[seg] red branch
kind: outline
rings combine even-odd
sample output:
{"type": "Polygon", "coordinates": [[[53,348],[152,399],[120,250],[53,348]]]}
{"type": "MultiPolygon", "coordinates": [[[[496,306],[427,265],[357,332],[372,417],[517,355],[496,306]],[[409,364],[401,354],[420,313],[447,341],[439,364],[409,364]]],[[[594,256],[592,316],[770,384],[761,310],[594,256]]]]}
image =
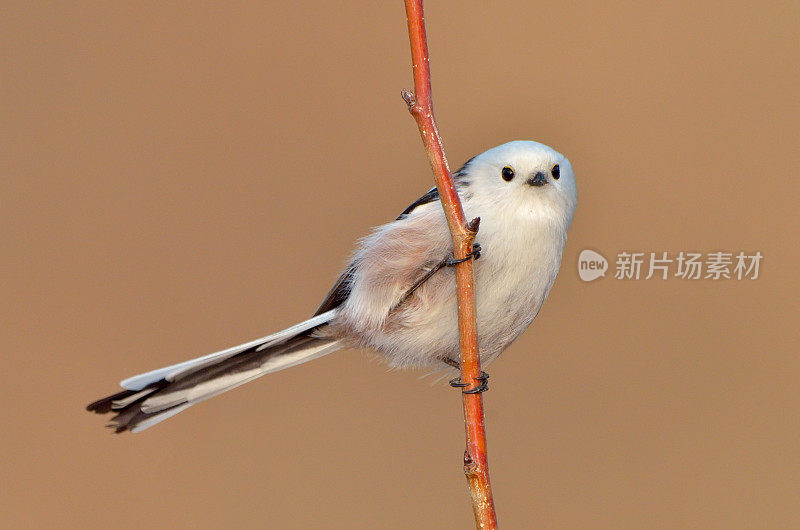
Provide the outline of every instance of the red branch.
{"type": "MultiPolygon", "coordinates": [[[[429,159],[453,241],[455,258],[462,259],[469,255],[479,226],[479,217],[467,223],[448,165],[433,113],[431,93],[431,79],[422,0],[405,0],[412,59],[414,83],[414,94],[403,90],[403,98],[416,121],[429,159]]],[[[489,478],[482,394],[472,394],[462,394],[465,419],[466,449],[464,456],[464,468],[472,498],[477,529],[493,529],[498,527],[489,478]]],[[[457,298],[459,321],[461,380],[465,382],[472,381],[471,388],[476,388],[481,371],[478,346],[474,284],[473,261],[468,260],[456,265],[457,298]]]]}

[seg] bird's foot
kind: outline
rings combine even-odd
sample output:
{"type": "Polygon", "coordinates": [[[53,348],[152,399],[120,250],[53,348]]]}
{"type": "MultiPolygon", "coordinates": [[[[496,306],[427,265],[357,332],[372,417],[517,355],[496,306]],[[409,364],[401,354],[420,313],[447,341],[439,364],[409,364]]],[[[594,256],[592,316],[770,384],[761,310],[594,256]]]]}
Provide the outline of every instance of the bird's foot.
{"type": "Polygon", "coordinates": [[[464,258],[460,259],[456,259],[452,257],[447,258],[444,262],[444,266],[453,266],[460,263],[467,261],[474,258],[476,260],[480,258],[481,252],[481,247],[479,243],[475,243],[471,252],[464,258]]]}
{"type": "MultiPolygon", "coordinates": [[[[482,370],[480,374],[475,380],[479,382],[475,387],[469,390],[462,390],[462,393],[467,394],[476,394],[484,392],[488,389],[488,380],[490,376],[482,370]]],[[[457,388],[465,388],[471,385],[461,382],[460,377],[457,377],[449,381],[450,386],[457,388]]]]}

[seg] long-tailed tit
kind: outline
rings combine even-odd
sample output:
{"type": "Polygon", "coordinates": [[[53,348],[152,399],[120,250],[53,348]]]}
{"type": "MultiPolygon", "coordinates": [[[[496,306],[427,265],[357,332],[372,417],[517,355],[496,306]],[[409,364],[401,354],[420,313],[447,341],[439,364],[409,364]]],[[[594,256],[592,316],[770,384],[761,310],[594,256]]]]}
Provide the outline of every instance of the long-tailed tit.
{"type": "MultiPolygon", "coordinates": [[[[297,365],[344,348],[364,348],[376,351],[394,367],[434,370],[458,366],[459,350],[456,298],[451,239],[435,187],[413,203],[395,220],[377,228],[359,242],[350,264],[310,319],[272,335],[216,353],[126,379],[120,385],[126,390],[90,404],[87,409],[99,413],[117,413],[111,420],[117,432],[143,430],[199,402],[274,371],[297,365]]],[[[577,203],[577,193],[573,170],[567,158],[545,145],[529,141],[515,141],[493,148],[469,160],[453,177],[468,220],[480,216],[480,227],[476,240],[475,284],[480,357],[484,366],[494,359],[532,323],[552,286],[560,266],[562,252],[577,203]]]]}

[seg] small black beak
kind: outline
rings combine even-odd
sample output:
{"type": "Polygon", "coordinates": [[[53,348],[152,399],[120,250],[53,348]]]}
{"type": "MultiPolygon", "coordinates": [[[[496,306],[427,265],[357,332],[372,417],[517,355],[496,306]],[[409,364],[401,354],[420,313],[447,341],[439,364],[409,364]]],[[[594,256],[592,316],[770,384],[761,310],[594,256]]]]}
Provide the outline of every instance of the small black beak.
{"type": "Polygon", "coordinates": [[[547,178],[543,172],[537,172],[535,175],[527,180],[527,184],[538,187],[547,184],[547,178]]]}

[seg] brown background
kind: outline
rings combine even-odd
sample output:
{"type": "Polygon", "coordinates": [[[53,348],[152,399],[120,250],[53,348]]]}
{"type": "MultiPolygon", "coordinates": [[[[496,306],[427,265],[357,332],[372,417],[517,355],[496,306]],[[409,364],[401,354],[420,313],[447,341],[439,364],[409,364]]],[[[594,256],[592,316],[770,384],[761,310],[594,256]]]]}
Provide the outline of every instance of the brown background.
{"type": "MultiPolygon", "coordinates": [[[[407,373],[392,373],[359,352],[346,352],[260,380],[195,408],[142,435],[115,437],[102,428],[103,419],[81,411],[86,402],[114,390],[122,377],[216,350],[281,328],[309,315],[335,278],[355,238],[392,217],[432,184],[417,132],[398,93],[411,84],[403,3],[396,1],[225,4],[88,2],[47,5],[5,2],[0,11],[2,47],[2,328],[1,524],[8,527],[335,528],[467,528],[473,523],[460,464],[463,442],[460,402],[454,390],[407,373]]],[[[800,8],[796,2],[759,3],[757,7],[697,2],[564,5],[560,2],[439,2],[429,2],[428,17],[438,118],[453,166],[493,145],[520,138],[541,140],[570,156],[579,177],[580,203],[559,279],[535,325],[490,369],[492,388],[486,396],[491,465],[499,518],[506,528],[790,527],[800,525],[798,342],[798,42],[800,8]],[[582,248],[595,248],[613,260],[618,251],[761,251],[765,256],[759,281],[579,281],[575,263],[582,248]]]]}

